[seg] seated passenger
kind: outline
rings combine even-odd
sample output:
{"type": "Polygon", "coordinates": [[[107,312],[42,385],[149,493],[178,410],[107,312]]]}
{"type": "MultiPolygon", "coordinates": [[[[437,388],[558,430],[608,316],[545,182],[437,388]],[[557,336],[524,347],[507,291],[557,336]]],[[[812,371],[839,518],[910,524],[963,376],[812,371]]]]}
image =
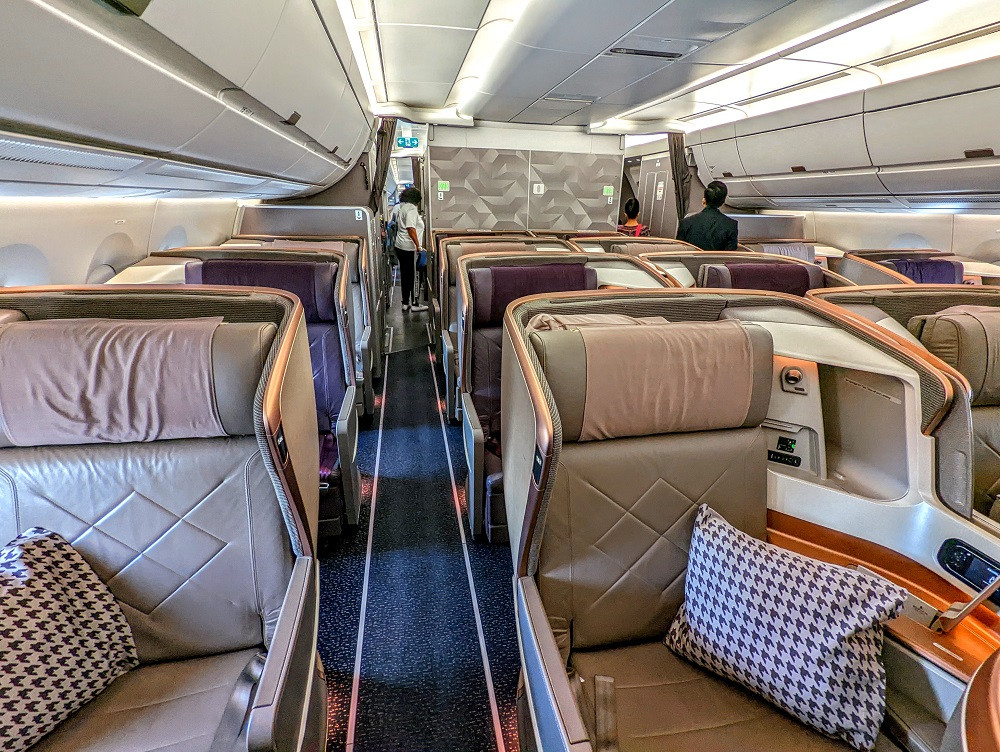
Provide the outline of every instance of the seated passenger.
{"type": "Polygon", "coordinates": [[[700,213],[686,217],[680,223],[676,239],[690,243],[704,250],[720,251],[725,250],[736,250],[738,243],[738,222],[726,216],[719,209],[724,203],[728,194],[728,187],[721,181],[712,181],[705,189],[703,202],[704,208],[700,213]]]}
{"type": "Polygon", "coordinates": [[[638,222],[638,217],[640,210],[640,203],[634,198],[630,198],[626,202],[623,208],[624,213],[626,217],[626,221],[618,226],[618,232],[629,236],[640,237],[649,236],[650,232],[648,227],[638,222]]]}

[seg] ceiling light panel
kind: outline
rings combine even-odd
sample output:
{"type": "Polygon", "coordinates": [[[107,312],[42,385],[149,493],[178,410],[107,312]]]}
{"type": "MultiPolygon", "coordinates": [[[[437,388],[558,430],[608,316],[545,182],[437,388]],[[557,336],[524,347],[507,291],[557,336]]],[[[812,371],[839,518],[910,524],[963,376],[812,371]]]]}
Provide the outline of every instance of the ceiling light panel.
{"type": "MultiPolygon", "coordinates": [[[[379,23],[410,24],[418,23],[432,26],[446,26],[475,29],[479,27],[488,4],[488,0],[375,0],[379,23]]],[[[422,50],[419,54],[428,54],[434,51],[422,50]]],[[[370,2],[370,0],[355,0],[355,2],[370,2]]]]}
{"type": "Polygon", "coordinates": [[[793,58],[823,61],[845,65],[860,65],[1000,21],[1000,3],[995,0],[925,0],[923,2],[794,53],[793,58]]]}

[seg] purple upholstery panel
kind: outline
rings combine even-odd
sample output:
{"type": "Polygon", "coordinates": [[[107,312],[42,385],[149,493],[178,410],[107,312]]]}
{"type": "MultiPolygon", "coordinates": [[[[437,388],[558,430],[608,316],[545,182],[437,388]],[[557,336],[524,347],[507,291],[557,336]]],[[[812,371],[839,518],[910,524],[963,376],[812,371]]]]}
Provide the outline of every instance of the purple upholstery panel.
{"type": "Polygon", "coordinates": [[[500,433],[500,398],[502,343],[502,327],[474,328],[472,338],[472,392],[471,396],[485,434],[497,438],[500,433]]]}
{"type": "Polygon", "coordinates": [[[469,270],[473,305],[473,322],[475,326],[501,326],[506,308],[513,301],[526,296],[543,293],[597,289],[597,271],[580,263],[568,264],[547,264],[528,266],[497,266],[469,270]]]}
{"type": "Polygon", "coordinates": [[[729,271],[733,289],[742,289],[765,290],[803,296],[811,288],[810,269],[803,265],[788,263],[740,263],[725,265],[729,271]]]}
{"type": "Polygon", "coordinates": [[[915,282],[927,284],[962,284],[964,276],[964,268],[961,262],[945,259],[891,259],[884,263],[915,282]]]}
{"type": "Polygon", "coordinates": [[[320,435],[319,452],[319,473],[321,482],[338,483],[341,475],[341,468],[338,447],[335,434],[320,435]]]}
{"type": "Polygon", "coordinates": [[[316,396],[318,427],[320,432],[328,432],[334,429],[346,392],[345,373],[338,325],[326,323],[309,323],[307,328],[313,372],[313,379],[316,396]]]}
{"type": "Polygon", "coordinates": [[[188,263],[185,267],[185,281],[190,284],[249,286],[275,288],[292,293],[299,297],[304,307],[307,323],[336,322],[336,286],[337,264],[332,262],[314,262],[267,260],[212,259],[199,262],[188,263]]]}

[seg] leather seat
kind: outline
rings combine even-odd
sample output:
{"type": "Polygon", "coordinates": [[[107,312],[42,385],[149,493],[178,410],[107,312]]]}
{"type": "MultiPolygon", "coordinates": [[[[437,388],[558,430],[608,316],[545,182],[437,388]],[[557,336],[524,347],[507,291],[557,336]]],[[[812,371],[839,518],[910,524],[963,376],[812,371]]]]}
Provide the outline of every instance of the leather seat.
{"type": "Polygon", "coordinates": [[[901,274],[917,283],[928,284],[961,284],[964,279],[964,268],[961,262],[949,259],[925,258],[899,258],[881,261],[880,264],[901,274]]]}
{"type": "Polygon", "coordinates": [[[766,535],[767,493],[766,442],[761,427],[769,408],[774,355],[769,332],[755,325],[730,320],[630,327],[535,331],[528,335],[556,409],[563,442],[549,477],[540,542],[531,541],[537,553],[536,581],[544,613],[571,682],[581,685],[577,703],[595,750],[599,715],[614,715],[620,752],[741,751],[790,752],[848,750],[849,746],[821,735],[750,693],[672,654],[662,641],[683,600],[687,553],[698,505],[707,504],[737,528],[760,539],[766,535]],[[612,708],[597,710],[595,676],[614,679],[612,708]]]}
{"type": "Polygon", "coordinates": [[[809,290],[824,287],[825,279],[822,268],[816,265],[798,264],[783,262],[705,264],[700,267],[696,286],[708,288],[743,289],[764,290],[802,296],[809,290]]]}
{"type": "Polygon", "coordinates": [[[1000,309],[980,306],[956,306],[931,315],[914,316],[909,323],[909,329],[927,349],[963,374],[970,382],[973,392],[971,407],[973,435],[973,508],[1000,521],[1000,505],[995,504],[1000,492],[1000,369],[1000,309]]]}
{"type": "Polygon", "coordinates": [[[471,315],[467,334],[471,337],[470,360],[464,367],[469,368],[472,404],[484,436],[485,447],[484,466],[493,472],[484,473],[483,467],[473,468],[469,480],[477,486],[468,493],[471,525],[474,534],[487,532],[491,540],[503,540],[506,526],[502,498],[502,474],[498,473],[502,443],[500,426],[501,412],[501,396],[503,316],[508,305],[518,298],[541,293],[597,289],[597,272],[581,262],[573,263],[549,263],[526,266],[496,266],[473,268],[468,271],[471,315]],[[484,509],[491,510],[496,517],[484,514],[484,509]]]}
{"type": "Polygon", "coordinates": [[[243,678],[244,671],[260,653],[256,650],[246,650],[221,655],[142,666],[119,678],[101,695],[32,748],[32,752],[150,752],[167,750],[181,752],[210,752],[213,741],[231,698],[252,689],[252,682],[243,678]],[[109,737],[109,729],[116,732],[109,737]]]}
{"type": "MultiPolygon", "coordinates": [[[[73,544],[118,599],[133,634],[140,663],[32,748],[44,752],[148,752],[167,750],[194,752],[246,749],[246,735],[270,740],[279,726],[306,727],[306,744],[320,744],[325,737],[325,698],[310,620],[318,605],[312,549],[298,535],[299,524],[311,525],[316,510],[293,511],[312,497],[289,498],[272,475],[256,429],[255,402],[260,383],[272,378],[266,362],[279,330],[274,322],[224,323],[221,317],[183,320],[47,319],[0,324],[0,478],[0,538],[8,540],[36,525],[57,532],[73,544]],[[258,682],[274,690],[273,704],[259,709],[254,694],[258,682]],[[294,684],[294,698],[285,693],[286,680],[294,684]]],[[[281,413],[290,453],[315,429],[312,416],[281,413]]],[[[290,357],[289,369],[307,368],[304,351],[290,357]]],[[[186,311],[199,302],[192,295],[172,303],[186,311]]],[[[91,294],[87,302],[100,309],[106,302],[91,294]]],[[[131,304],[118,299],[118,311],[131,304]]],[[[132,309],[148,312],[133,300],[132,309]]]]}
{"type": "Polygon", "coordinates": [[[577,651],[572,654],[571,667],[583,682],[584,696],[589,701],[595,676],[614,677],[620,752],[695,752],[749,750],[771,750],[778,752],[805,750],[840,752],[849,748],[843,743],[819,735],[738,685],[709,673],[678,657],[659,641],[600,650],[577,651]]]}
{"type": "MultiPolygon", "coordinates": [[[[333,262],[288,261],[264,259],[206,259],[185,264],[185,279],[188,284],[232,285],[275,288],[294,293],[303,302],[311,358],[324,474],[321,478],[320,536],[325,540],[342,533],[342,520],[345,516],[350,524],[356,524],[359,517],[360,474],[351,454],[339,450],[325,435],[335,433],[354,383],[354,360],[338,314],[337,295],[338,264],[333,262]],[[342,468],[343,457],[348,460],[342,468]]],[[[355,439],[341,437],[342,442],[355,443],[355,439]]]]}

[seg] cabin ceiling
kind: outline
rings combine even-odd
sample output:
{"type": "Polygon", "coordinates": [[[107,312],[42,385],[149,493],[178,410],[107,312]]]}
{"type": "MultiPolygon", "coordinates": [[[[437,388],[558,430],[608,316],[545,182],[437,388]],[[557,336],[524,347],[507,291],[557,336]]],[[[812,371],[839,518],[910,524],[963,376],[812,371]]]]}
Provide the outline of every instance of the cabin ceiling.
{"type": "MultiPolygon", "coordinates": [[[[593,126],[615,118],[704,128],[706,113],[719,122],[784,107],[781,95],[797,94],[787,106],[876,85],[899,76],[877,65],[877,61],[957,37],[1000,31],[1000,2],[989,0],[626,0],[353,0],[373,3],[387,100],[394,104],[431,110],[455,107],[463,115],[489,121],[544,125],[593,126]],[[476,32],[494,18],[510,18],[508,30],[477,50],[476,32]],[[619,49],[640,51],[644,54],[611,52],[619,49]]],[[[994,55],[1000,47],[999,32],[991,37],[994,55]]]]}

